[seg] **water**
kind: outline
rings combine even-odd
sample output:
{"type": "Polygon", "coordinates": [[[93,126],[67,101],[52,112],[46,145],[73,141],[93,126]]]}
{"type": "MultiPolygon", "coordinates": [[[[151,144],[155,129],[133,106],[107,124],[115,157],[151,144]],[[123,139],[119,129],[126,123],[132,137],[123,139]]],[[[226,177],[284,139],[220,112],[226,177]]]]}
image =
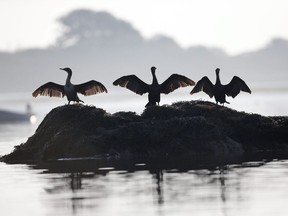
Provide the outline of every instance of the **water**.
{"type": "MultiPolygon", "coordinates": [[[[186,164],[183,170],[181,166],[167,167],[159,165],[153,167],[148,161],[142,161],[120,164],[109,162],[104,163],[100,161],[63,161],[56,164],[45,164],[41,166],[21,165],[8,165],[0,162],[0,215],[21,216],[83,215],[147,215],[157,216],[184,215],[215,215],[223,216],[262,215],[287,215],[286,208],[288,200],[288,160],[272,160],[270,161],[250,161],[231,164],[204,165],[186,164]]],[[[65,103],[65,99],[57,99],[43,98],[31,99],[30,95],[20,95],[9,94],[2,94],[0,100],[0,109],[6,109],[24,113],[26,104],[28,101],[39,119],[36,124],[25,123],[17,124],[0,124],[0,156],[12,151],[14,146],[24,142],[32,135],[40,122],[51,109],[65,103]]],[[[288,91],[272,91],[268,92],[258,90],[251,95],[241,94],[235,100],[230,99],[231,104],[228,106],[238,110],[265,115],[288,115],[288,91]]],[[[121,110],[129,110],[141,113],[146,102],[146,98],[128,94],[124,103],[122,97],[98,96],[87,98],[85,102],[101,107],[112,113],[121,110]]],[[[173,98],[162,96],[162,104],[172,102],[173,98]]],[[[199,94],[195,99],[200,97],[204,100],[210,100],[207,96],[199,94]]],[[[191,96],[184,95],[181,100],[191,100],[191,96]]]]}
{"type": "Polygon", "coordinates": [[[164,170],[160,171],[138,170],[131,172],[125,170],[101,169],[95,172],[61,173],[51,173],[47,170],[40,170],[24,165],[6,165],[0,163],[1,207],[1,215],[65,215],[168,215],[244,215],[250,216],[261,215],[287,215],[286,209],[288,198],[287,194],[288,188],[288,161],[274,161],[266,163],[257,162],[225,166],[213,170],[203,169],[180,172],[176,170],[164,170]]]}

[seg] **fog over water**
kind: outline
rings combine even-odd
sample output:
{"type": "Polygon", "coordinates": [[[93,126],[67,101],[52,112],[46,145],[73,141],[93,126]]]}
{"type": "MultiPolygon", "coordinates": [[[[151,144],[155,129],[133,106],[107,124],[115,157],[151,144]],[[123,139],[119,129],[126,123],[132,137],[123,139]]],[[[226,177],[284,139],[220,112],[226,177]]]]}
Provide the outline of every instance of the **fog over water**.
{"type": "Polygon", "coordinates": [[[276,38],[257,51],[244,53],[240,55],[230,56],[223,49],[200,46],[192,46],[188,48],[182,48],[173,38],[163,35],[148,39],[144,37],[139,30],[135,28],[127,21],[121,20],[106,12],[99,12],[88,10],[76,10],[62,16],[59,20],[64,30],[55,43],[46,49],[26,49],[12,53],[0,52],[1,71],[0,92],[32,92],[39,86],[49,81],[63,84],[66,78],[66,73],[58,69],[62,67],[70,67],[73,71],[72,82],[76,84],[94,79],[103,83],[109,89],[113,89],[112,82],[121,76],[131,74],[135,74],[144,81],[148,83],[152,81],[150,70],[150,66],[156,66],[158,79],[162,82],[173,73],[183,74],[196,82],[206,75],[213,83],[215,79],[215,71],[217,67],[221,69],[220,74],[223,83],[228,83],[235,74],[250,84],[255,84],[278,89],[279,82],[286,82],[288,78],[286,57],[288,53],[288,40],[276,38]]]}

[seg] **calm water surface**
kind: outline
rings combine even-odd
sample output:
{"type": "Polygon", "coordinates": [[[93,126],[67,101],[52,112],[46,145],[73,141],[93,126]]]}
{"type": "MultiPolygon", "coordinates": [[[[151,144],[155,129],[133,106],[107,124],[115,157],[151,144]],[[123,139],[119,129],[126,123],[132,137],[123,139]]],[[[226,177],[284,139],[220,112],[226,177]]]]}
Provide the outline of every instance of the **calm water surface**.
{"type": "MultiPolygon", "coordinates": [[[[280,160],[245,162],[222,165],[213,165],[208,166],[191,164],[185,164],[185,169],[177,164],[172,168],[163,167],[157,164],[151,164],[144,161],[127,163],[122,166],[114,162],[93,161],[64,161],[54,164],[46,164],[40,167],[28,165],[8,165],[0,162],[0,215],[19,216],[85,215],[154,215],[158,216],[167,215],[216,215],[226,216],[249,215],[254,216],[287,215],[288,191],[288,160],[280,160]]],[[[58,99],[51,101],[44,99],[30,101],[38,117],[38,122],[34,125],[29,123],[15,124],[0,124],[0,156],[12,151],[14,146],[26,141],[34,132],[42,118],[54,107],[64,104],[58,99]]],[[[244,95],[237,100],[230,99],[231,107],[238,110],[266,115],[288,115],[288,93],[258,93],[252,99],[244,95]]],[[[139,113],[143,110],[142,106],[146,101],[137,97],[139,103],[119,103],[116,97],[114,105],[107,99],[102,100],[100,95],[97,106],[102,107],[112,113],[125,108],[139,113]]],[[[18,111],[24,111],[27,100],[11,100],[8,96],[1,101],[0,108],[18,111]]],[[[163,103],[169,103],[164,96],[163,103]]],[[[88,100],[88,103],[93,103],[93,98],[88,100]]]]}
{"type": "Polygon", "coordinates": [[[0,162],[1,206],[1,215],[39,215],[170,215],[272,215],[287,215],[288,189],[288,161],[272,161],[267,163],[257,162],[232,165],[210,169],[193,169],[181,172],[176,169],[172,170],[147,170],[143,169],[131,171],[123,170],[115,170],[111,167],[101,168],[97,171],[70,172],[58,173],[43,169],[37,169],[24,165],[7,165],[0,162]]]}

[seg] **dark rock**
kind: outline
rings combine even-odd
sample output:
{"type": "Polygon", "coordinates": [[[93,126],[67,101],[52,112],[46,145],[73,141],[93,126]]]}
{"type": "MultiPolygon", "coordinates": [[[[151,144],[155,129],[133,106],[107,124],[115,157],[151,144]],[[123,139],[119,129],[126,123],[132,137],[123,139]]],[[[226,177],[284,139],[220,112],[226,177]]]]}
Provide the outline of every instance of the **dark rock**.
{"type": "Polygon", "coordinates": [[[133,158],[137,157],[152,158],[171,157],[176,158],[213,157],[238,156],[246,153],[269,152],[287,154],[288,138],[287,134],[288,128],[288,117],[266,117],[259,115],[236,111],[223,106],[219,106],[209,102],[197,101],[178,102],[170,106],[166,105],[146,108],[141,116],[131,112],[121,112],[110,114],[101,109],[90,106],[78,105],[67,105],[55,108],[48,114],[39,126],[33,136],[28,139],[26,143],[16,146],[12,153],[1,158],[6,162],[25,162],[29,161],[38,162],[62,158],[85,157],[99,157],[99,155],[116,155],[122,158],[133,158]]]}

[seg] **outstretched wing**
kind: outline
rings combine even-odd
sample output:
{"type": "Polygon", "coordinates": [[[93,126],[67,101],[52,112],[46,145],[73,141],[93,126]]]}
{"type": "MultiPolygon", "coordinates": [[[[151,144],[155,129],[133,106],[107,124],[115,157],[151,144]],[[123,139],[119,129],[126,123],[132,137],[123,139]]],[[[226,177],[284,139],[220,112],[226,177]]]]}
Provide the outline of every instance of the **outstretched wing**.
{"type": "Polygon", "coordinates": [[[225,86],[225,94],[228,96],[232,96],[233,98],[237,96],[240,92],[241,91],[247,92],[251,94],[251,90],[250,89],[244,81],[240,78],[236,76],[234,76],[230,83],[226,85],[225,86]]]}
{"type": "Polygon", "coordinates": [[[65,96],[64,87],[63,85],[60,85],[53,82],[49,82],[45,84],[36,89],[32,94],[33,97],[37,97],[39,95],[43,96],[56,97],[63,97],[65,96]]]}
{"type": "Polygon", "coordinates": [[[180,87],[185,87],[195,85],[195,82],[192,80],[182,75],[174,74],[173,74],[161,84],[161,93],[163,93],[167,94],[174,91],[175,90],[180,87]]]}
{"type": "Polygon", "coordinates": [[[117,86],[118,85],[122,87],[124,87],[136,93],[137,94],[141,95],[148,92],[149,90],[149,85],[144,82],[135,75],[126,75],[128,76],[123,76],[113,82],[113,85],[117,86]]]}
{"type": "Polygon", "coordinates": [[[106,92],[107,94],[107,90],[105,86],[101,83],[97,81],[93,80],[86,82],[81,84],[75,85],[76,89],[77,92],[82,94],[86,96],[94,95],[100,93],[106,92]]]}
{"type": "Polygon", "coordinates": [[[191,95],[198,92],[202,91],[209,95],[211,99],[214,95],[214,86],[207,76],[206,76],[204,77],[196,83],[195,87],[194,87],[190,93],[191,95]]]}

